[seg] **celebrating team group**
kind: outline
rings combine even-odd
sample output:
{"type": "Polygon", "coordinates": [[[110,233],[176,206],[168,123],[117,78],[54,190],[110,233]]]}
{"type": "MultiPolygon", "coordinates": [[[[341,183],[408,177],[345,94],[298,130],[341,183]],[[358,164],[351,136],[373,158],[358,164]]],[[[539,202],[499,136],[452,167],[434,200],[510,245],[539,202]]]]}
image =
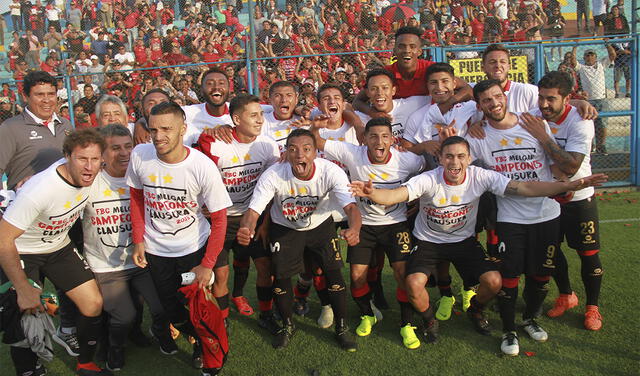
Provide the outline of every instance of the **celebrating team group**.
{"type": "MultiPolygon", "coordinates": [[[[550,71],[535,85],[509,81],[510,52],[499,44],[486,47],[481,62],[488,79],[471,86],[457,77],[451,65],[421,60],[421,37],[410,28],[401,28],[396,35],[394,65],[368,71],[365,85],[352,104],[346,103],[339,84],[327,83],[317,89],[317,109],[299,108],[296,83],[279,81],[270,86],[268,105],[251,94],[238,94],[229,101],[229,82],[223,71],[213,68],[203,76],[202,91],[206,103],[180,107],[160,89],[149,90],[142,100],[144,118],[135,125],[135,139],[125,124],[110,124],[99,128],[73,131],[46,105],[47,96],[55,95],[55,82],[37,73],[25,77],[24,90],[29,101],[18,132],[50,132],[60,142],[57,160],[24,182],[0,221],[0,263],[5,279],[13,283],[17,305],[24,314],[42,314],[41,287],[45,277],[67,296],[76,310],[53,338],[78,358],[77,372],[81,375],[107,375],[124,367],[126,337],[140,326],[141,295],[152,316],[150,333],[165,355],[178,351],[170,329],[194,337],[194,364],[205,375],[219,374],[222,364],[203,363],[203,346],[179,290],[184,272],[194,272],[197,285],[211,291],[227,327],[230,301],[246,316],[254,312],[243,292],[253,259],[259,326],[271,332],[274,349],[296,345],[294,315],[308,312],[307,296],[314,285],[323,308],[318,324],[325,329],[334,324],[337,345],[347,351],[357,351],[359,337],[373,335],[387,303],[381,290],[385,254],[392,269],[400,313],[398,344],[412,350],[438,339],[438,320],[449,319],[455,300],[449,268],[452,263],[463,281],[462,306],[476,332],[489,336],[493,331],[483,311],[496,298],[502,323],[501,352],[512,356],[519,355],[518,327],[534,341],[545,342],[550,336],[537,322],[553,276],[560,294],[547,315],[555,318],[579,303],[569,283],[567,261],[560,248],[562,241],[579,253],[586,298],[584,328],[598,331],[603,323],[597,306],[602,275],[599,251],[598,215],[593,187],[606,181],[606,175],[591,175],[590,159],[596,110],[585,101],[571,100],[572,78],[563,72],[550,71]],[[101,338],[107,347],[106,370],[94,364],[94,352],[101,338]],[[350,330],[347,298],[350,290],[360,321],[350,330]],[[515,319],[520,275],[524,274],[522,321],[515,319]],[[350,285],[344,281],[342,244],[347,243],[350,285]],[[437,286],[441,296],[435,306],[426,286],[437,286]],[[73,240],[76,227],[81,227],[82,253],[73,240]],[[476,238],[481,231],[486,231],[486,249],[476,238]]],[[[30,347],[11,346],[11,355],[18,375],[42,375],[44,368],[30,347]]],[[[21,174],[4,163],[10,189],[16,186],[11,174],[21,174]]]]}

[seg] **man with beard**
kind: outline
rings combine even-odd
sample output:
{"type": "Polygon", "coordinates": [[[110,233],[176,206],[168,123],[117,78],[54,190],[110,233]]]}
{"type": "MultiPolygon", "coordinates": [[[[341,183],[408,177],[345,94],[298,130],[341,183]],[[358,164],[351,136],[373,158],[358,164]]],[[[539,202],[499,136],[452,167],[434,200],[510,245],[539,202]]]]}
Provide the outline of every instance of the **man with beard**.
{"type": "MultiPolygon", "coordinates": [[[[574,181],[591,174],[590,152],[594,134],[594,125],[592,121],[582,119],[575,108],[568,103],[572,88],[572,79],[567,73],[556,71],[545,74],[538,84],[539,92],[539,109],[531,111],[531,114],[522,114],[522,126],[540,141],[546,153],[564,173],[574,181]],[[551,130],[552,136],[546,135],[544,119],[551,130]]],[[[586,295],[586,309],[583,326],[588,330],[599,330],[602,325],[602,319],[598,309],[598,301],[603,271],[599,255],[599,221],[594,189],[590,187],[568,194],[561,199],[561,233],[567,240],[568,245],[577,251],[581,261],[581,273],[586,295]]],[[[557,317],[578,304],[578,298],[572,290],[569,280],[567,259],[558,247],[557,271],[554,277],[560,293],[553,308],[546,313],[550,317],[557,317]]]]}
{"type": "MultiPolygon", "coordinates": [[[[404,283],[405,263],[411,249],[410,229],[408,224],[405,204],[387,206],[377,205],[366,199],[360,199],[357,203],[363,219],[363,225],[360,232],[360,243],[349,247],[347,260],[350,264],[351,284],[351,293],[361,313],[361,323],[356,329],[357,336],[368,336],[377,322],[371,304],[371,292],[367,277],[370,263],[378,263],[376,255],[377,248],[381,247],[389,258],[397,285],[396,296],[401,312],[401,335],[405,346],[410,349],[416,349],[420,344],[411,325],[412,308],[409,303],[404,283]]],[[[360,146],[338,141],[322,139],[318,132],[324,124],[320,121],[314,121],[311,130],[314,135],[319,150],[323,150],[331,158],[343,161],[352,179],[373,181],[376,187],[394,188],[406,181],[408,177],[420,171],[424,165],[424,159],[410,152],[399,152],[390,150],[394,142],[391,121],[387,118],[375,118],[368,121],[365,127],[365,145],[360,146]]]]}
{"type": "Polygon", "coordinates": [[[275,300],[284,323],[273,341],[273,348],[283,348],[288,345],[295,331],[293,320],[293,290],[290,277],[304,271],[303,254],[308,251],[323,270],[327,281],[329,298],[336,318],[335,332],[338,343],[346,351],[356,351],[357,345],[346,324],[346,286],[341,272],[342,264],[339,243],[331,213],[331,192],[342,207],[348,218],[349,227],[340,231],[342,235],[351,246],[358,244],[362,217],[348,190],[348,178],[340,168],[326,160],[318,158],[314,136],[308,130],[296,129],[289,134],[287,142],[287,163],[275,164],[263,173],[256,186],[248,210],[242,218],[238,232],[238,243],[248,246],[256,234],[256,225],[261,214],[271,202],[270,214],[272,222],[269,229],[269,237],[273,268],[275,300]]]}

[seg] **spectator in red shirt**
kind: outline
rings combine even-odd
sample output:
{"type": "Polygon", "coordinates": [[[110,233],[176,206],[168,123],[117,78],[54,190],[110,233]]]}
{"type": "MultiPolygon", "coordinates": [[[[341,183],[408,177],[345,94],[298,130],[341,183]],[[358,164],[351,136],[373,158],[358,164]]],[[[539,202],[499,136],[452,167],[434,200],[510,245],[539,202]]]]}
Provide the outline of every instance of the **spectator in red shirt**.
{"type": "Polygon", "coordinates": [[[478,44],[482,43],[485,29],[485,14],[474,9],[473,14],[471,21],[471,25],[474,42],[478,44]]]}

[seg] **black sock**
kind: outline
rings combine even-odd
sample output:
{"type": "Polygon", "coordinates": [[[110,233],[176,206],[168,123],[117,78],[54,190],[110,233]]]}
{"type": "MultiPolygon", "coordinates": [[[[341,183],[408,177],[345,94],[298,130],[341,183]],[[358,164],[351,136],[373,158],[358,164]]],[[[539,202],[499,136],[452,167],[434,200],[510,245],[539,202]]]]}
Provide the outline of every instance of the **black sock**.
{"type": "Polygon", "coordinates": [[[130,325],[110,325],[108,329],[109,342],[109,346],[118,347],[123,347],[125,344],[127,336],[131,327],[130,325]]]}
{"type": "Polygon", "coordinates": [[[228,293],[220,297],[216,297],[216,301],[218,304],[220,310],[223,311],[229,308],[229,295],[228,293]]]}
{"type": "Polygon", "coordinates": [[[407,326],[405,325],[412,323],[413,319],[413,314],[414,310],[412,305],[408,302],[398,302],[400,306],[400,309],[401,327],[407,326]]]}
{"type": "Polygon", "coordinates": [[[361,296],[357,297],[353,296],[353,298],[360,311],[362,315],[370,316],[374,316],[371,306],[370,302],[371,300],[371,294],[372,293],[368,292],[367,293],[361,296]]]}
{"type": "Polygon", "coordinates": [[[434,320],[434,314],[432,305],[428,305],[430,306],[424,311],[419,313],[423,320],[425,324],[427,324],[434,320]]]}
{"type": "Polygon", "coordinates": [[[328,291],[326,287],[322,289],[316,291],[321,304],[323,306],[331,304],[330,301],[328,291]]]}
{"type": "Polygon", "coordinates": [[[259,308],[261,312],[270,311],[271,309],[271,304],[273,297],[273,291],[272,286],[256,286],[256,290],[257,296],[259,303],[259,308]]]}
{"type": "Polygon", "coordinates": [[[308,297],[311,287],[312,283],[312,279],[304,279],[302,275],[301,274],[298,280],[294,289],[294,293],[296,298],[304,298],[308,297]]]}
{"type": "Polygon", "coordinates": [[[384,295],[383,287],[382,284],[382,280],[378,277],[376,271],[376,277],[374,280],[368,281],[372,294],[378,296],[384,295]]]}
{"type": "Polygon", "coordinates": [[[79,350],[78,363],[88,363],[93,361],[93,359],[97,344],[102,334],[102,316],[92,317],[88,317],[80,314],[77,319],[77,333],[79,344],[79,350]]]}
{"type": "Polygon", "coordinates": [[[558,288],[560,294],[566,294],[568,295],[572,293],[572,290],[569,278],[568,266],[568,262],[563,252],[558,247],[558,251],[556,257],[556,270],[553,278],[558,288]]]}
{"type": "Polygon", "coordinates": [[[342,319],[346,318],[347,305],[346,302],[346,285],[340,270],[336,269],[337,270],[325,271],[328,295],[330,301],[336,322],[342,319]]]}
{"type": "Polygon", "coordinates": [[[440,295],[444,297],[444,296],[451,297],[453,296],[452,291],[450,286],[452,281],[451,276],[447,276],[446,278],[438,278],[437,285],[440,292],[440,295]]]}
{"type": "Polygon", "coordinates": [[[508,288],[503,286],[501,290],[498,295],[498,299],[501,319],[503,324],[503,331],[507,332],[512,331],[516,331],[515,319],[516,303],[517,298],[518,294],[518,287],[508,288]]]}
{"type": "Polygon", "coordinates": [[[598,305],[598,301],[602,280],[603,271],[601,262],[598,253],[588,256],[581,256],[581,272],[586,294],[586,305],[598,305]]]}
{"type": "Polygon", "coordinates": [[[291,280],[290,278],[285,278],[281,279],[275,279],[273,287],[273,291],[277,307],[284,322],[290,322],[293,315],[293,290],[291,280]]]}
{"type": "Polygon", "coordinates": [[[523,313],[523,320],[539,317],[541,313],[542,305],[548,293],[548,281],[543,281],[537,280],[532,277],[527,276],[525,279],[525,286],[523,290],[523,298],[525,302],[525,309],[523,313]]]}
{"type": "Polygon", "coordinates": [[[473,313],[481,313],[484,309],[485,305],[479,302],[478,303],[477,296],[475,295],[471,298],[470,302],[470,306],[468,310],[469,311],[473,313]]]}
{"type": "Polygon", "coordinates": [[[248,278],[249,272],[249,266],[248,262],[237,263],[234,261],[233,269],[234,271],[233,287],[232,296],[234,297],[243,296],[243,290],[248,278]]]}
{"type": "MultiPolygon", "coordinates": [[[[15,368],[18,375],[21,375],[27,372],[33,371],[37,364],[38,357],[30,348],[26,348],[10,346],[10,354],[15,368]]],[[[6,370],[6,366],[2,367],[6,370]]]]}

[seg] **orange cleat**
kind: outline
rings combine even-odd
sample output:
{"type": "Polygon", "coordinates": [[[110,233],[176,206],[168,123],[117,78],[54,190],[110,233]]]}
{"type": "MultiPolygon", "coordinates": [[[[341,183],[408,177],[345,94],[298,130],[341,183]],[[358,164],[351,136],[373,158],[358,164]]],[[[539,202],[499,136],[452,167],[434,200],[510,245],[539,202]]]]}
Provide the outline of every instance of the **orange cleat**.
{"type": "Polygon", "coordinates": [[[170,333],[173,340],[176,340],[180,335],[180,331],[177,329],[171,324],[170,325],[170,333]]]}
{"type": "Polygon", "coordinates": [[[554,307],[547,312],[547,316],[553,318],[558,317],[564,314],[566,310],[570,309],[578,305],[578,298],[573,291],[570,295],[565,294],[561,294],[555,301],[554,307]]]}
{"type": "Polygon", "coordinates": [[[602,317],[599,311],[598,306],[592,305],[587,305],[586,308],[584,323],[584,327],[588,330],[595,331],[600,330],[602,326],[602,317]]]}
{"type": "Polygon", "coordinates": [[[237,296],[239,297],[231,297],[231,299],[238,311],[241,315],[249,316],[253,314],[254,312],[253,308],[250,305],[246,297],[242,296],[237,296]]]}

